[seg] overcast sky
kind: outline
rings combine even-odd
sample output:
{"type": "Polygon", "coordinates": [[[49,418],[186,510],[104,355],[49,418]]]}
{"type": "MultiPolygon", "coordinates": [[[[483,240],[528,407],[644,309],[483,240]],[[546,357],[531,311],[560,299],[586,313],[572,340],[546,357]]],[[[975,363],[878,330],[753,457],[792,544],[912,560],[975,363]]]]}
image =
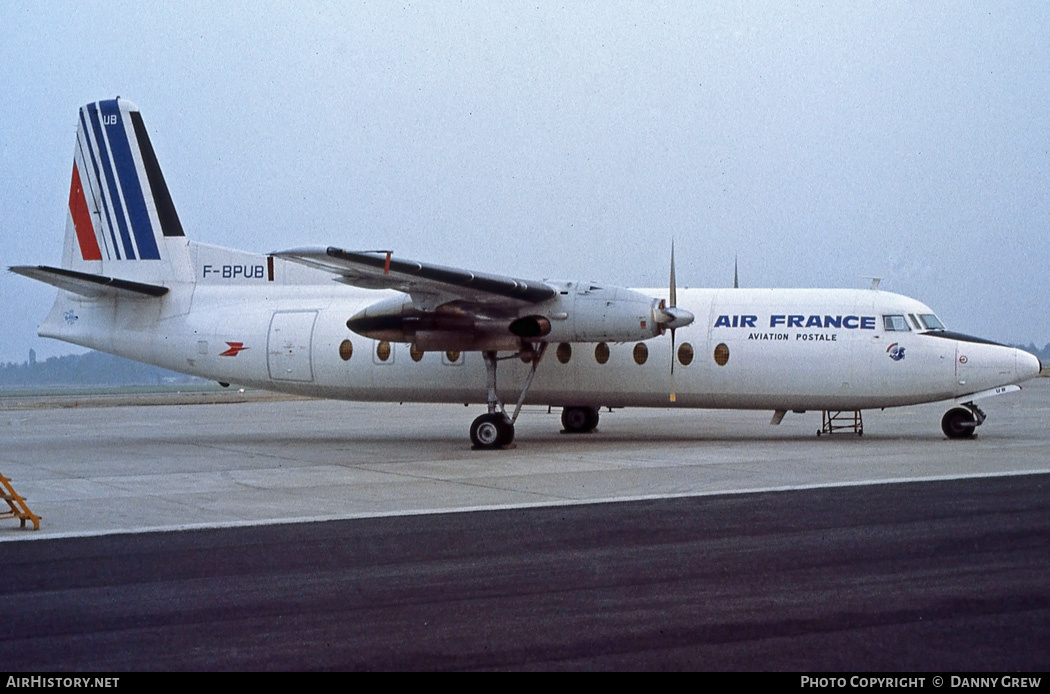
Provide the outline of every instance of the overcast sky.
{"type": "MultiPolygon", "coordinates": [[[[742,287],[868,287],[870,274],[885,278],[881,287],[928,302],[951,328],[1001,341],[1046,344],[1050,335],[1050,2],[620,3],[606,1],[557,3],[141,2],[0,3],[0,243],[3,265],[60,263],[77,113],[81,104],[120,95],[139,105],[187,235],[204,242],[264,252],[311,244],[390,249],[406,257],[530,278],[590,279],[629,286],[666,286],[672,237],[680,286],[730,286],[737,254],[742,287]]],[[[40,358],[81,350],[34,334],[54,299],[52,288],[3,271],[0,281],[0,361],[24,361],[32,347],[40,358]]]]}

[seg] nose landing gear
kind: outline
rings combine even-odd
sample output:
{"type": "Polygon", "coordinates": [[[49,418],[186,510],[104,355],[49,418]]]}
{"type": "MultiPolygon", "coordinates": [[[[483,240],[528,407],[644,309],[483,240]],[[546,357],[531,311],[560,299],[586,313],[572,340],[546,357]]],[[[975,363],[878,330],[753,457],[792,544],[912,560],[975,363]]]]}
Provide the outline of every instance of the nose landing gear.
{"type": "Polygon", "coordinates": [[[950,409],[943,417],[941,423],[942,430],[949,439],[963,439],[970,438],[974,435],[976,427],[981,425],[986,418],[985,413],[971,401],[960,406],[950,409]]]}

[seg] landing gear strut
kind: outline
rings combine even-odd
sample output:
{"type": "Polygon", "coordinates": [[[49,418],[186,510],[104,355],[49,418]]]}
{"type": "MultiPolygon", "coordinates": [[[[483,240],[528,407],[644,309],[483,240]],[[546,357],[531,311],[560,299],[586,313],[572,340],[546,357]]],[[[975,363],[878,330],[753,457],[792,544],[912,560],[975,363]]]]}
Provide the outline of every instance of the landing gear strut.
{"type": "Polygon", "coordinates": [[[497,395],[496,386],[497,363],[499,359],[495,351],[482,351],[486,367],[488,412],[475,419],[470,428],[470,438],[475,449],[490,450],[501,448],[510,444],[514,438],[514,425],[536,372],[538,365],[546,350],[547,344],[542,342],[538,347],[528,346],[517,353],[504,359],[520,358],[531,363],[531,368],[512,415],[508,415],[504,405],[497,395]]]}
{"type": "Polygon", "coordinates": [[[963,439],[973,437],[976,427],[982,424],[987,416],[974,403],[969,402],[951,409],[943,417],[941,423],[942,430],[949,439],[963,439]]]}

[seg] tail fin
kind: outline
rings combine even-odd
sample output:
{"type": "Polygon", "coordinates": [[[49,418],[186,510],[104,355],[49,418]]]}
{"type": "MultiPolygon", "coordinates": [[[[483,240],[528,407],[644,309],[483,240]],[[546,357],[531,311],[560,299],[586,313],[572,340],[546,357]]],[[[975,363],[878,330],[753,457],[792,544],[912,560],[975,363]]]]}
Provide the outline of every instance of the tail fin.
{"type": "Polygon", "coordinates": [[[183,230],[138,108],[131,101],[118,98],[85,105],[80,108],[69,198],[69,211],[63,256],[63,269],[144,281],[192,280],[193,275],[183,230]]]}

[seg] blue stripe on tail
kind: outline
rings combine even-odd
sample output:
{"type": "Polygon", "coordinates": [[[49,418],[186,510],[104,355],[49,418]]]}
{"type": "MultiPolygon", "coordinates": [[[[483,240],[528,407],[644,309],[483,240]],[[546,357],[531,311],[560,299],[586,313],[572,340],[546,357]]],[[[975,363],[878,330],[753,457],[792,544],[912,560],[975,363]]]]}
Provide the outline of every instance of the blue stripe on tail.
{"type": "Polygon", "coordinates": [[[106,127],[114,164],[122,191],[140,259],[159,259],[160,256],[136,167],[121,113],[116,100],[99,101],[102,120],[106,127]]]}
{"type": "MultiPolygon", "coordinates": [[[[102,129],[97,108],[88,108],[89,114],[104,174],[110,202],[113,208],[125,254],[126,259],[135,259],[134,250],[125,218],[124,211],[106,142],[102,129]]],[[[119,122],[119,113],[117,118],[119,122]]]]}

